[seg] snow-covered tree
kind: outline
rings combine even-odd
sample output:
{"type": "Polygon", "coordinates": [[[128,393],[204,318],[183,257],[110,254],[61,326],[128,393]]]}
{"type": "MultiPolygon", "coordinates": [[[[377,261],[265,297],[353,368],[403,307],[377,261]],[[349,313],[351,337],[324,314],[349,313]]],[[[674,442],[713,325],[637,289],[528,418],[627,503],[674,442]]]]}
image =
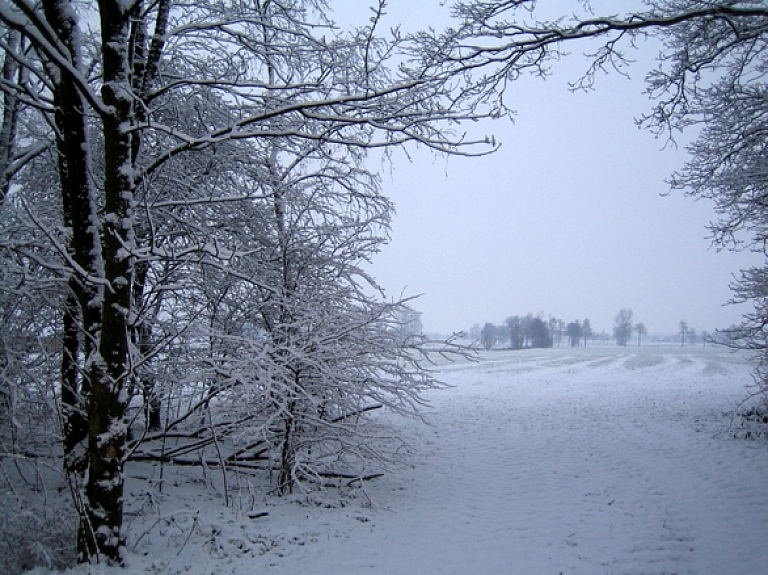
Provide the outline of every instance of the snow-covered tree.
{"type": "MultiPolygon", "coordinates": [[[[329,421],[343,422],[351,402],[365,410],[379,393],[406,407],[416,398],[411,393],[430,379],[402,365],[389,320],[392,307],[361,296],[358,262],[373,253],[382,236],[366,236],[386,219],[388,207],[364,179],[364,151],[415,142],[439,152],[458,153],[476,144],[490,150],[493,143],[472,141],[452,132],[455,123],[497,113],[471,90],[449,80],[454,70],[441,65],[445,56],[435,35],[378,37],[376,28],[385,2],[379,3],[370,24],[343,35],[332,28],[324,0],[262,0],[240,4],[210,0],[193,3],[128,1],[12,0],[0,4],[3,63],[3,122],[0,137],[2,210],[14,202],[23,207],[26,236],[43,240],[36,251],[11,238],[11,228],[3,229],[3,245],[29,285],[40,286],[51,276],[59,290],[49,302],[61,343],[57,398],[61,409],[64,456],[81,520],[78,538],[80,558],[120,562],[124,464],[142,443],[191,421],[184,413],[162,422],[160,405],[183,396],[209,434],[221,432],[215,408],[247,389],[273,405],[285,446],[289,443],[286,427],[299,403],[304,415],[320,410],[329,421]],[[54,217],[44,217],[29,185],[39,159],[47,159],[47,198],[57,206],[54,217]],[[347,387],[336,391],[347,403],[324,396],[321,385],[369,386],[355,396],[347,387]],[[139,404],[145,421],[139,439],[127,440],[139,404]],[[248,371],[238,371],[232,357],[247,347],[248,371]],[[300,229],[279,231],[287,223],[300,223],[300,229]],[[275,395],[272,377],[284,387],[275,395]]],[[[296,479],[298,447],[290,447],[292,462],[282,467],[296,479]]]]}
{"type": "Polygon", "coordinates": [[[484,349],[489,350],[496,344],[497,338],[498,327],[492,323],[486,322],[483,327],[481,331],[480,338],[480,342],[484,349]]]}
{"type": "Polygon", "coordinates": [[[421,320],[421,313],[413,309],[406,305],[403,305],[400,311],[396,314],[399,336],[404,342],[415,338],[419,338],[423,336],[423,326],[421,320]]]}
{"type": "Polygon", "coordinates": [[[568,336],[571,347],[579,347],[580,345],[581,338],[583,335],[583,327],[580,321],[575,320],[566,325],[566,335],[568,336]]]}
{"type": "Polygon", "coordinates": [[[534,348],[551,348],[553,345],[553,340],[547,325],[541,317],[533,317],[530,321],[530,325],[529,329],[530,333],[530,345],[534,348]]]}
{"type": "Polygon", "coordinates": [[[622,308],[615,318],[614,321],[613,336],[618,346],[626,346],[632,334],[633,328],[633,313],[631,309],[627,308],[622,308]]]}
{"type": "Polygon", "coordinates": [[[510,347],[513,349],[522,349],[524,341],[522,327],[522,322],[520,316],[512,316],[505,319],[505,324],[510,343],[510,347]]]}
{"type": "Polygon", "coordinates": [[[591,323],[589,319],[584,319],[582,322],[582,326],[584,342],[584,346],[586,349],[588,341],[594,334],[594,332],[592,328],[591,323]]]}
{"type": "Polygon", "coordinates": [[[638,347],[642,346],[641,345],[641,340],[643,336],[647,335],[647,329],[644,323],[640,322],[634,325],[634,330],[637,334],[638,338],[638,347]]]}

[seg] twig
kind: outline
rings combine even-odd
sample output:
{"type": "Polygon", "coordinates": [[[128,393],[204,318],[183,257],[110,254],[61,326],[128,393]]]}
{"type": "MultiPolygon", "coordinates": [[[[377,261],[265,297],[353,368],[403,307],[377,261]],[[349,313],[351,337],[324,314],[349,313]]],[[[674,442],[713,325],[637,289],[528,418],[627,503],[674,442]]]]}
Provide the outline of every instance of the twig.
{"type": "Polygon", "coordinates": [[[223,458],[217,437],[215,428],[213,424],[212,417],[210,410],[210,404],[208,404],[208,411],[210,427],[213,439],[213,441],[218,457],[221,466],[223,479],[223,486],[225,502],[225,507],[229,508],[229,503],[228,484],[226,464],[223,458]]]}
{"type": "Polygon", "coordinates": [[[193,519],[193,523],[187,536],[181,548],[176,552],[178,557],[185,547],[191,537],[191,536],[198,521],[199,509],[195,514],[193,519]]]}

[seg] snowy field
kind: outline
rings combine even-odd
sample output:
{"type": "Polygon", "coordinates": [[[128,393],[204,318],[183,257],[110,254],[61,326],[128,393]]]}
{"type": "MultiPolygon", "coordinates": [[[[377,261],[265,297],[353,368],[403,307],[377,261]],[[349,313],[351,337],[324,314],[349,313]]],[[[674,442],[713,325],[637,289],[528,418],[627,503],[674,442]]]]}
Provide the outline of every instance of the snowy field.
{"type": "MultiPolygon", "coordinates": [[[[405,464],[343,499],[333,491],[281,500],[256,493],[237,498],[227,510],[211,485],[190,482],[178,475],[179,488],[165,493],[141,494],[140,481],[127,486],[139,499],[129,504],[129,573],[250,574],[486,574],[557,575],[768,574],[768,448],[764,440],[734,439],[728,415],[745,396],[751,367],[744,357],[722,349],[650,348],[537,350],[486,353],[479,362],[441,366],[442,378],[454,387],[429,393],[428,423],[395,421],[412,447],[405,464]]],[[[121,573],[125,571],[91,567],[74,572],[121,573]]]]}

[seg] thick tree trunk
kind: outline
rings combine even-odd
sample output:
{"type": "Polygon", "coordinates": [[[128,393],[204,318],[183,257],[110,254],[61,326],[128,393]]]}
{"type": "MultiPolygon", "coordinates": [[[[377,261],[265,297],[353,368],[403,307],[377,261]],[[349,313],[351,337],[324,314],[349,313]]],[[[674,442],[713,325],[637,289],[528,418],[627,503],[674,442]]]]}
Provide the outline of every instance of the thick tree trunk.
{"type": "MultiPolygon", "coordinates": [[[[80,560],[100,558],[117,563],[121,562],[122,539],[123,452],[126,435],[124,413],[128,398],[126,383],[130,370],[128,313],[130,309],[132,230],[132,201],[131,138],[128,128],[131,118],[131,95],[128,70],[128,43],[129,19],[120,0],[101,0],[99,4],[102,37],[103,71],[102,97],[105,105],[101,116],[104,138],[104,215],[100,226],[90,181],[86,119],[87,109],[75,80],[64,70],[54,73],[60,180],[64,220],[72,230],[70,252],[81,271],[75,273],[69,283],[71,294],[68,304],[78,301],[83,343],[84,373],[78,392],[75,372],[79,339],[72,331],[75,314],[71,308],[65,311],[64,323],[67,334],[68,358],[62,364],[62,400],[68,409],[65,424],[65,449],[72,455],[83,442],[83,429],[87,422],[87,471],[75,478],[78,486],[84,482],[81,523],[78,539],[80,560]],[[86,423],[78,403],[84,403],[86,423]]],[[[69,0],[43,0],[46,18],[62,44],[68,49],[73,67],[79,68],[76,10],[69,0]]],[[[81,465],[71,457],[71,471],[79,474],[81,465]]]]}
{"type": "Polygon", "coordinates": [[[76,507],[81,516],[77,536],[77,548],[79,556],[83,558],[88,556],[88,549],[93,547],[93,537],[85,517],[82,512],[82,488],[88,464],[87,453],[88,422],[83,401],[86,386],[80,385],[80,343],[78,322],[79,316],[75,282],[71,280],[70,290],[65,299],[63,317],[62,357],[61,372],[61,405],[63,432],[64,467],[76,500],[76,507]]]}
{"type": "Polygon", "coordinates": [[[88,425],[82,400],[82,391],[79,382],[79,353],[80,349],[78,331],[78,305],[74,290],[70,288],[70,292],[65,299],[63,318],[62,356],[61,373],[61,407],[63,418],[63,441],[65,470],[71,479],[75,476],[83,477],[86,469],[87,461],[85,457],[85,441],[88,431],[88,425]]]}
{"type": "Polygon", "coordinates": [[[95,360],[90,365],[92,391],[88,407],[89,429],[89,470],[85,489],[88,520],[95,536],[97,553],[111,562],[120,563],[125,540],[122,533],[123,461],[127,429],[125,410],[128,400],[128,382],[131,375],[129,314],[131,306],[133,231],[133,184],[130,128],[132,115],[131,87],[128,67],[130,20],[125,3],[118,0],[100,0],[99,5],[101,20],[101,45],[103,57],[103,73],[102,98],[111,113],[102,115],[104,142],[104,213],[101,233],[104,273],[108,288],[103,291],[101,315],[101,331],[95,360]]]}
{"type": "MultiPolygon", "coordinates": [[[[85,364],[91,362],[96,349],[101,326],[100,289],[92,280],[102,277],[101,255],[98,231],[98,217],[89,178],[88,144],[86,122],[86,106],[77,87],[68,74],[59,71],[54,77],[55,120],[57,132],[58,165],[64,222],[71,230],[69,252],[81,271],[74,271],[68,283],[69,292],[63,317],[64,335],[64,356],[61,375],[64,431],[65,468],[76,491],[77,507],[81,514],[77,540],[79,558],[85,561],[98,552],[92,523],[87,514],[87,499],[80,491],[85,479],[89,462],[87,454],[88,404],[91,400],[91,382],[87,375],[78,381],[78,357],[83,357],[85,364]],[[75,323],[78,318],[81,325],[79,334],[75,323]],[[79,355],[81,341],[83,349],[79,355]]],[[[66,0],[45,0],[43,4],[46,18],[61,42],[68,49],[74,68],[79,67],[78,33],[74,17],[75,12],[66,0]]]]}

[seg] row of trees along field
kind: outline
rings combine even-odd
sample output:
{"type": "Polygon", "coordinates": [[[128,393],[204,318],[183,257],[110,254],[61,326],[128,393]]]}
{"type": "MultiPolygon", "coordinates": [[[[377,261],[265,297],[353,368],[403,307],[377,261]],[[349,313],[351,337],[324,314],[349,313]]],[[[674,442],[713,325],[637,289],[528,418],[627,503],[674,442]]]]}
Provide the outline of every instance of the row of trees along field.
{"type": "Polygon", "coordinates": [[[477,323],[469,332],[470,338],[478,342],[487,350],[496,346],[507,347],[511,349],[560,347],[566,345],[573,347],[586,346],[589,339],[593,338],[603,341],[608,338],[607,334],[594,334],[589,319],[572,321],[567,324],[562,320],[551,317],[547,320],[529,313],[524,316],[512,316],[507,318],[503,324],[497,325],[487,322],[481,327],[477,323]]]}
{"type": "MultiPolygon", "coordinates": [[[[417,362],[420,338],[402,335],[399,312],[407,302],[387,300],[363,268],[387,238],[393,211],[366,159],[372,149],[389,153],[412,142],[443,154],[481,154],[497,149],[493,138],[467,136],[462,123],[510,116],[505,89],[523,73],[546,74],[550,63],[576,42],[596,39],[581,87],[590,88],[597,73],[629,65],[621,49],[651,34],[664,43],[660,64],[647,79],[656,106],[640,123],[661,133],[697,125],[690,161],[672,180],[673,188],[713,200],[720,219],[712,224],[713,242],[724,248],[765,250],[768,224],[765,158],[768,9],[762,1],[670,0],[622,17],[533,22],[530,0],[465,0],[454,3],[455,27],[409,34],[379,30],[386,0],[375,1],[371,21],[345,31],[332,24],[327,0],[254,0],[250,2],[156,0],[3,0],[0,4],[0,94],[0,460],[3,476],[0,554],[5,558],[23,533],[31,537],[40,558],[58,557],[31,528],[52,509],[49,499],[34,509],[29,494],[56,494],[48,488],[57,471],[64,475],[76,518],[78,559],[120,563],[127,545],[123,517],[125,466],[136,460],[220,469],[225,486],[232,471],[273,478],[275,492],[321,486],[330,477],[362,478],[397,440],[365,416],[380,405],[413,414],[422,391],[438,384],[417,362]]],[[[731,333],[732,345],[760,352],[757,380],[765,391],[768,380],[768,271],[746,270],[734,287],[735,299],[755,301],[755,313],[731,333]]],[[[530,344],[545,337],[540,325],[527,335],[530,344]]],[[[64,514],[51,520],[64,533],[64,514]]]]}
{"type": "Polygon", "coordinates": [[[547,320],[529,313],[524,316],[512,316],[507,318],[503,324],[499,325],[487,322],[481,328],[479,324],[475,324],[469,331],[470,338],[475,341],[479,341],[483,348],[490,349],[496,346],[508,347],[512,349],[562,347],[565,337],[570,346],[577,347],[594,335],[589,320],[571,322],[567,324],[562,320],[551,317],[547,320]]]}
{"type": "MultiPolygon", "coordinates": [[[[633,323],[633,311],[629,308],[622,308],[616,316],[614,320],[613,337],[617,344],[621,346],[626,346],[631,342],[634,333],[637,338],[637,345],[641,346],[642,338],[648,335],[648,330],[643,322],[633,323]]],[[[679,323],[678,339],[683,347],[688,343],[690,346],[700,342],[704,345],[711,339],[710,334],[704,330],[700,333],[692,327],[688,326],[688,322],[682,319],[679,323]]],[[[662,340],[669,343],[670,338],[667,337],[662,340]]]]}
{"type": "MultiPolygon", "coordinates": [[[[587,346],[589,339],[604,344],[611,340],[611,336],[605,331],[594,333],[589,319],[571,321],[567,323],[551,316],[547,321],[530,313],[524,316],[509,316],[501,326],[486,322],[481,329],[480,324],[475,324],[469,331],[470,340],[478,341],[483,348],[487,350],[497,346],[513,349],[561,347],[565,345],[572,347],[587,346]]],[[[613,340],[620,346],[627,346],[636,333],[638,347],[642,342],[642,338],[649,333],[644,323],[633,323],[633,311],[628,308],[622,308],[615,318],[613,329],[613,340]]],[[[679,336],[683,347],[687,343],[692,345],[700,341],[706,343],[710,336],[705,331],[700,335],[683,320],[679,325],[679,336]]]]}

